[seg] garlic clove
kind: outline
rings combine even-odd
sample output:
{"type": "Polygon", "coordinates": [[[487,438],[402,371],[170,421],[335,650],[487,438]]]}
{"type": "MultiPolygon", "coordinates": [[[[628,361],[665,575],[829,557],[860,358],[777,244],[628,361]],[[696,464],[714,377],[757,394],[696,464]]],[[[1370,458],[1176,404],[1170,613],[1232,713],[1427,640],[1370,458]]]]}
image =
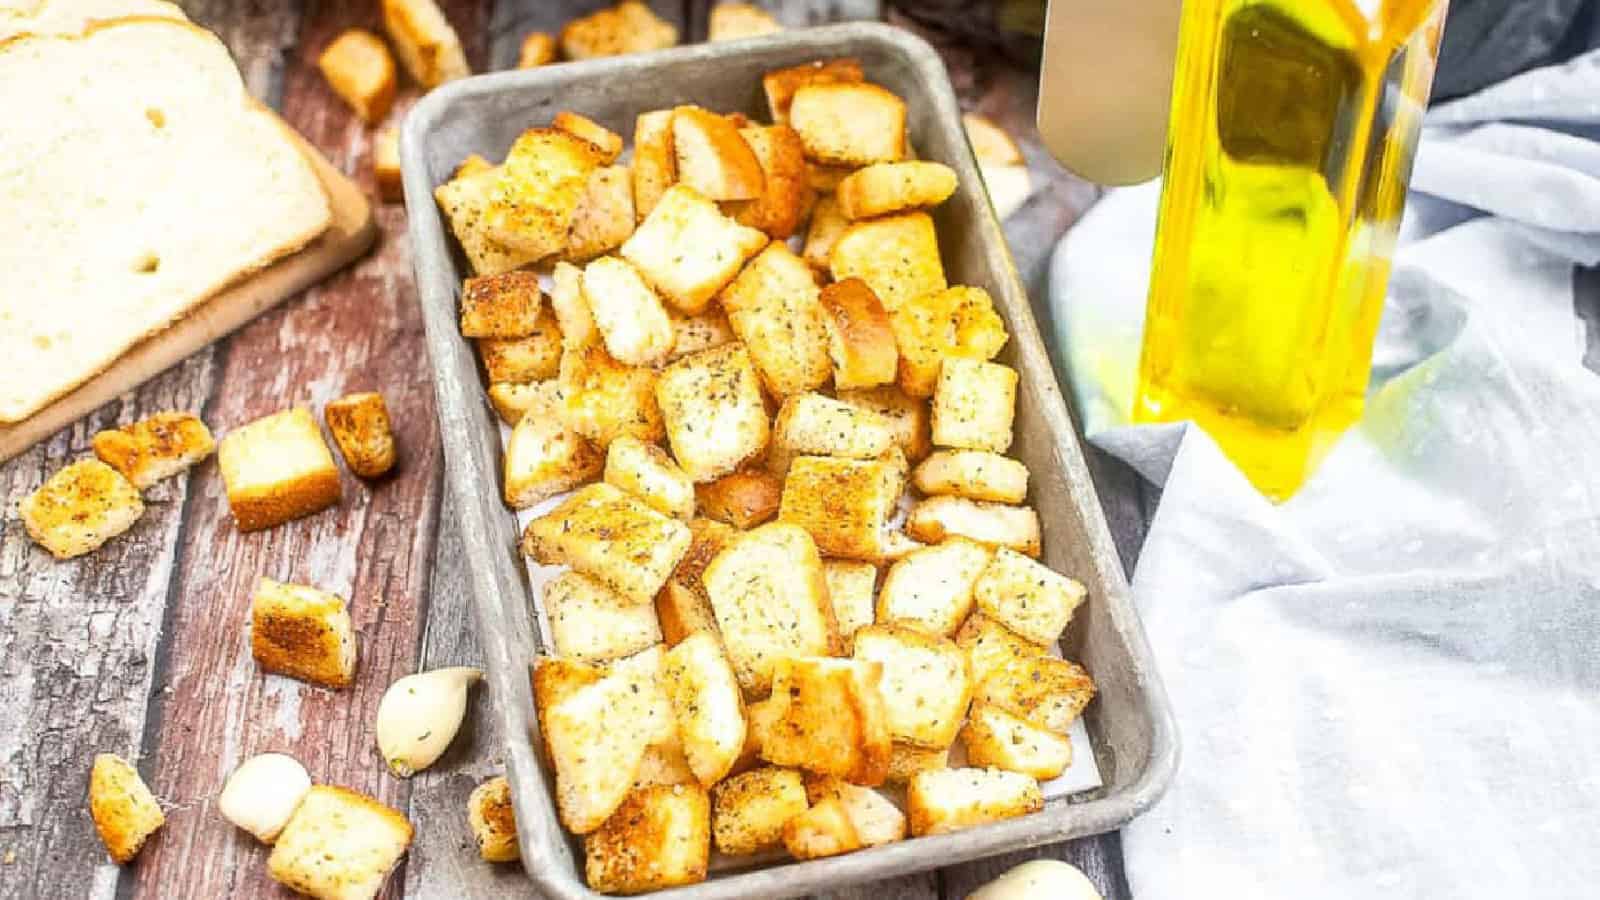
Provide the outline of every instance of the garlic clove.
{"type": "Polygon", "coordinates": [[[377,712],[376,736],[379,749],[392,772],[401,777],[409,777],[434,763],[444,752],[456,734],[463,720],[469,687],[484,676],[481,670],[469,667],[452,667],[408,675],[394,682],[384,694],[377,712]]]}
{"type": "Polygon", "coordinates": [[[222,816],[236,826],[249,832],[262,842],[272,844],[311,787],[311,780],[305,768],[293,757],[277,753],[265,753],[250,758],[238,766],[228,778],[218,798],[217,807],[222,816]]]}
{"type": "Polygon", "coordinates": [[[968,896],[967,900],[1103,900],[1093,884],[1081,870],[1066,862],[1054,859],[1036,859],[1014,867],[968,896]]]}

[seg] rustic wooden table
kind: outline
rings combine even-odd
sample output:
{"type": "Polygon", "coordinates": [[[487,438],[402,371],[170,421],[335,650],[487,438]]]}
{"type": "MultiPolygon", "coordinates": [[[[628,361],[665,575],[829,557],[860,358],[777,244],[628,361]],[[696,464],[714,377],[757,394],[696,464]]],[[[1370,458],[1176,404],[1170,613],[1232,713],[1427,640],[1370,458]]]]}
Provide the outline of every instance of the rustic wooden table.
{"type": "MultiPolygon", "coordinates": [[[[223,779],[243,757],[270,750],[291,751],[319,781],[352,786],[408,811],[418,835],[406,862],[385,890],[388,897],[471,898],[534,893],[518,867],[478,860],[465,823],[465,798],[476,782],[499,771],[501,746],[485,695],[474,698],[470,726],[436,767],[407,782],[390,776],[376,754],[371,730],[377,701],[390,681],[414,670],[479,661],[451,501],[442,491],[442,460],[401,206],[380,207],[381,242],[365,259],[0,468],[0,897],[274,897],[288,894],[266,877],[264,848],[223,822],[211,807],[223,779]],[[348,390],[382,389],[394,414],[403,458],[397,476],[373,486],[348,478],[340,507],[266,532],[242,535],[233,527],[214,460],[150,491],[147,513],[131,532],[79,561],[56,562],[29,541],[14,511],[16,502],[67,461],[87,454],[94,431],[165,409],[198,410],[220,432],[295,403],[320,404],[348,390]],[[262,575],[318,585],[349,597],[361,643],[360,677],[351,689],[335,693],[256,673],[244,628],[253,581],[262,575]],[[84,798],[89,760],[103,750],[132,757],[170,808],[166,827],[128,869],[110,866],[90,823],[84,798]]],[[[372,135],[328,90],[314,64],[322,48],[347,26],[380,29],[375,3],[192,0],[183,6],[230,45],[254,94],[273,106],[338,166],[369,188],[372,135]]],[[[964,107],[991,115],[1021,137],[1040,190],[1006,225],[1013,251],[1037,298],[1052,244],[1095,198],[1095,191],[1050,163],[1031,128],[1037,76],[984,51],[941,44],[964,107]]],[[[1118,837],[1113,834],[839,892],[840,898],[959,898],[1012,864],[1037,856],[1065,857],[1086,870],[1109,900],[1127,898],[1118,837]]],[[[510,67],[527,30],[551,30],[602,3],[525,0],[453,0],[444,4],[478,71],[510,67]]],[[[1098,455],[1090,461],[1125,561],[1131,567],[1152,498],[1128,470],[1098,455]]],[[[768,2],[789,26],[882,14],[875,1],[768,2]]],[[[707,3],[655,3],[692,41],[705,37],[707,3]]],[[[403,95],[396,120],[415,93],[403,95]]]]}

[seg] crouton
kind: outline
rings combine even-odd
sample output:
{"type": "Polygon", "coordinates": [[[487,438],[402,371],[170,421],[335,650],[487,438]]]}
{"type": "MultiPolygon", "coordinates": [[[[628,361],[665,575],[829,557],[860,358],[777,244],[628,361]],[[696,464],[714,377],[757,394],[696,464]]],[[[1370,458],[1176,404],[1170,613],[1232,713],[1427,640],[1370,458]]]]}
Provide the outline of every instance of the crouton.
{"type": "Polygon", "coordinates": [[[615,257],[603,257],[588,264],[583,271],[582,289],[607,351],[616,360],[627,365],[642,366],[659,362],[670,352],[674,335],[665,309],[657,296],[631,264],[615,257]]]}
{"type": "Polygon", "coordinates": [[[835,387],[840,390],[862,389],[893,383],[898,369],[898,353],[887,313],[868,285],[858,277],[824,286],[819,297],[829,335],[829,348],[835,387]]]}
{"type": "Polygon", "coordinates": [[[632,187],[628,168],[621,166],[608,166],[594,170],[589,176],[582,195],[574,211],[563,256],[572,261],[585,261],[616,249],[633,233],[635,222],[632,187]]]}
{"type": "Polygon", "coordinates": [[[807,171],[807,180],[812,189],[822,194],[832,195],[842,181],[857,169],[851,166],[835,166],[812,162],[808,162],[807,171]]]}
{"type": "Polygon", "coordinates": [[[764,178],[760,161],[730,118],[696,106],[680,106],[674,110],[672,124],[677,180],[709,199],[719,201],[747,200],[761,196],[764,189],[764,178]]]}
{"type": "Polygon", "coordinates": [[[690,545],[690,531],[684,523],[661,514],[609,484],[601,482],[581,488],[548,513],[530,522],[524,534],[524,550],[542,564],[568,564],[626,598],[647,608],[690,545]]]}
{"type": "Polygon", "coordinates": [[[913,507],[906,521],[906,531],[913,537],[926,543],[938,543],[953,537],[965,538],[991,548],[1005,547],[1035,558],[1042,552],[1038,514],[1030,507],[975,501],[959,497],[941,496],[926,498],[913,507]]]}
{"type": "Polygon", "coordinates": [[[432,89],[446,82],[467,77],[472,74],[457,34],[434,0],[382,0],[385,28],[393,42],[401,63],[414,80],[425,89],[432,89]]]}
{"type": "Polygon", "coordinates": [[[972,706],[968,721],[960,733],[969,765],[995,768],[1024,774],[1042,781],[1057,777],[1070,766],[1072,759],[1072,745],[1068,737],[1036,727],[1022,718],[990,704],[977,703],[972,706]]]}
{"type": "Polygon", "coordinates": [[[746,743],[746,726],[739,684],[718,640],[713,634],[702,632],[687,637],[667,652],[663,667],[662,685],[672,705],[688,766],[701,785],[709,787],[727,775],[746,743]]]}
{"type": "Polygon", "coordinates": [[[950,356],[943,362],[931,403],[932,440],[937,446],[1004,453],[1011,444],[1018,375],[1014,369],[1000,364],[950,356]]]}
{"type": "Polygon", "coordinates": [[[560,419],[572,430],[605,448],[618,436],[629,435],[646,442],[657,442],[667,434],[662,412],[657,402],[657,374],[653,369],[625,365],[611,357],[601,345],[565,351],[560,360],[559,380],[563,402],[560,419]]]}
{"type": "Polygon", "coordinates": [[[570,832],[582,835],[596,830],[620,807],[635,783],[647,750],[662,732],[673,727],[670,704],[661,704],[659,692],[641,690],[639,680],[627,673],[615,673],[585,686],[569,688],[556,704],[541,710],[540,723],[556,772],[556,799],[560,819],[570,832]]]}
{"type": "Polygon", "coordinates": [[[720,296],[734,332],[746,344],[764,385],[776,396],[783,397],[818,388],[826,382],[832,370],[828,336],[815,279],[809,267],[783,243],[774,241],[745,267],[720,296]]]}
{"type": "Polygon", "coordinates": [[[958,182],[955,172],[947,166],[936,162],[905,161],[870,165],[855,171],[840,182],[835,191],[841,210],[847,218],[854,220],[867,219],[907,210],[934,206],[949,198],[956,190],[958,182]]]}
{"type": "Polygon", "coordinates": [[[965,113],[962,117],[965,134],[976,158],[980,162],[1014,165],[1026,163],[1023,154],[1013,138],[994,121],[978,113],[965,113]]]}
{"type": "MultiPolygon", "coordinates": [[[[849,224],[834,240],[828,254],[828,265],[835,282],[856,276],[866,282],[892,317],[899,308],[924,295],[944,290],[947,286],[932,219],[925,212],[917,211],[849,224]]],[[[899,350],[903,356],[907,351],[903,344],[899,350]]],[[[838,215],[844,216],[841,203],[838,215]]]]}
{"type": "Polygon", "coordinates": [[[318,57],[318,67],[332,90],[367,124],[377,123],[387,116],[395,98],[397,81],[394,61],[383,41],[371,32],[357,28],[350,28],[338,35],[318,57]]]}
{"type": "Polygon", "coordinates": [[[813,208],[801,255],[813,269],[823,273],[830,273],[830,261],[833,248],[837,241],[852,224],[844,215],[836,199],[830,194],[819,198],[813,208]]]}
{"type": "Polygon", "coordinates": [[[451,181],[437,187],[434,192],[435,199],[449,222],[451,231],[459,243],[472,271],[480,275],[490,275],[511,271],[541,258],[541,254],[513,248],[499,242],[491,236],[488,227],[491,199],[502,173],[501,167],[491,166],[480,157],[469,157],[451,181]]]}
{"type": "Polygon", "coordinates": [[[311,514],[336,504],[342,497],[338,470],[314,418],[307,407],[297,407],[256,420],[227,434],[219,444],[218,461],[232,513],[241,532],[259,530],[311,514]]]}
{"type": "Polygon", "coordinates": [[[666,359],[670,362],[706,350],[726,345],[738,340],[726,316],[720,309],[712,307],[697,315],[689,316],[670,314],[674,336],[672,348],[666,359]]]}
{"type": "Polygon", "coordinates": [[[376,478],[385,474],[395,465],[396,447],[387,409],[381,393],[363,392],[343,396],[327,403],[324,410],[327,426],[352,472],[363,478],[376,478]]]}
{"type": "Polygon", "coordinates": [[[768,521],[777,515],[781,503],[783,480],[769,471],[744,468],[716,480],[696,486],[697,505],[701,514],[721,522],[725,522],[742,530],[748,530],[768,521]]]}
{"type": "Polygon", "coordinates": [[[516,426],[528,409],[538,406],[548,410],[550,415],[555,415],[555,410],[560,402],[559,387],[554,380],[525,383],[503,382],[492,383],[486,391],[491,404],[503,422],[509,426],[516,426]]]}
{"type": "Polygon", "coordinates": [[[661,633],[652,605],[633,603],[592,579],[573,571],[564,572],[546,586],[543,593],[543,602],[556,650],[561,656],[589,662],[603,662],[639,652],[661,641],[661,633]]]}
{"type": "Polygon", "coordinates": [[[788,122],[800,135],[808,157],[823,163],[860,166],[901,160],[906,154],[906,105],[902,99],[881,87],[868,83],[812,83],[797,88],[790,102],[788,122]]]}
{"type": "Polygon", "coordinates": [[[682,469],[698,484],[712,481],[733,472],[765,449],[770,437],[770,427],[755,368],[748,351],[742,343],[732,343],[680,359],[663,370],[654,389],[671,448],[682,469]]]}
{"type": "Polygon", "coordinates": [[[534,661],[530,677],[540,738],[540,746],[546,760],[553,762],[555,754],[549,742],[548,712],[583,688],[601,681],[609,674],[602,665],[592,664],[551,656],[539,656],[534,661]]]}
{"type": "Polygon", "coordinates": [[[803,778],[809,802],[814,806],[831,801],[841,804],[863,845],[868,848],[904,839],[906,830],[905,815],[885,796],[874,789],[854,784],[837,777],[806,774],[803,778]]]}
{"type": "Polygon", "coordinates": [[[627,0],[617,5],[571,21],[560,31],[560,44],[563,55],[571,61],[651,51],[675,46],[678,42],[678,32],[676,27],[658,17],[645,3],[634,0],[627,0]]]}
{"type": "Polygon", "coordinates": [[[778,521],[802,526],[825,553],[843,558],[876,561],[882,557],[884,534],[889,519],[895,511],[903,485],[900,473],[893,464],[878,460],[857,460],[810,456],[794,458],[785,480],[778,521]]]}
{"type": "Polygon", "coordinates": [[[634,784],[635,789],[657,785],[698,785],[698,781],[688,765],[682,744],[675,741],[663,744],[654,744],[647,748],[634,784]]]}
{"type": "Polygon", "coordinates": [[[989,561],[991,552],[978,544],[967,540],[955,539],[915,551],[896,562],[888,569],[878,600],[876,620],[881,623],[906,625],[939,636],[952,636],[974,607],[973,586],[989,561]]]}
{"type": "Polygon", "coordinates": [[[667,109],[644,112],[638,115],[635,126],[633,155],[631,169],[636,217],[641,222],[652,212],[662,196],[677,181],[676,153],[673,141],[673,110],[667,109]]]}
{"type": "Polygon", "coordinates": [[[961,627],[954,639],[967,655],[973,684],[978,686],[993,671],[1013,659],[1023,659],[1044,654],[1043,648],[1014,633],[998,622],[979,612],[974,612],[961,627]]]}
{"type": "Polygon", "coordinates": [[[1026,498],[1029,473],[1021,462],[992,452],[976,450],[941,450],[929,456],[912,473],[913,484],[922,493],[933,496],[948,495],[995,502],[1020,503],[1026,498]]]}
{"type": "Polygon", "coordinates": [[[708,40],[712,42],[741,39],[775,33],[783,29],[770,12],[754,4],[739,2],[725,2],[716,4],[712,9],[710,15],[708,40]]]}
{"type": "Polygon", "coordinates": [[[728,855],[745,855],[781,846],[785,822],[809,808],[801,775],[796,770],[771,767],[763,767],[727,779],[712,789],[712,833],[717,850],[728,855]]]}
{"type": "Polygon", "coordinates": [[[526,35],[520,45],[517,65],[518,69],[534,68],[550,64],[556,61],[556,40],[550,33],[539,31],[533,31],[526,35]]]}
{"type": "Polygon", "coordinates": [[[860,628],[873,623],[877,569],[871,562],[829,559],[824,561],[824,574],[838,630],[847,649],[853,646],[853,636],[860,628]]]}
{"type": "Polygon", "coordinates": [[[585,840],[585,878],[590,889],[605,894],[634,894],[701,882],[706,878],[710,844],[710,803],[706,790],[694,785],[655,785],[635,789],[613,815],[585,840]]]}
{"type": "Polygon", "coordinates": [[[725,216],[714,203],[685,185],[675,184],[667,190],[618,253],[636,266],[653,287],[682,313],[697,314],[737,275],[746,261],[768,244],[767,236],[759,230],[742,225],[725,216]]]}
{"type": "Polygon", "coordinates": [[[746,696],[759,697],[769,693],[776,660],[789,656],[828,656],[841,649],[819,554],[810,536],[800,527],[774,522],[743,534],[731,541],[705,569],[703,577],[726,649],[746,696]]]}
{"type": "Polygon", "coordinates": [[[738,532],[722,522],[704,518],[690,520],[691,544],[654,602],[664,639],[669,646],[674,646],[696,633],[704,632],[719,637],[719,631],[702,578],[705,567],[738,532]]]}
{"type": "Polygon", "coordinates": [[[788,68],[767,72],[762,79],[763,88],[773,120],[777,123],[787,123],[794,94],[801,87],[813,84],[860,83],[865,78],[859,61],[849,58],[840,58],[826,61],[817,61],[788,68]]]}
{"type": "Polygon", "coordinates": [[[974,593],[979,609],[1015,633],[1042,646],[1049,646],[1058,640],[1075,610],[1084,600],[1086,592],[1082,584],[1012,550],[1000,548],[975,584],[974,593]]]}
{"type": "Polygon", "coordinates": [[[768,469],[779,475],[785,475],[792,459],[799,455],[828,456],[856,459],[878,459],[896,448],[895,437],[890,424],[880,416],[817,393],[795,394],[785,400],[774,422],[771,443],[767,458],[768,469]]]}
{"type": "Polygon", "coordinates": [[[533,128],[522,133],[512,145],[490,189],[482,225],[492,240],[537,260],[564,250],[575,211],[585,195],[590,175],[602,164],[604,153],[592,144],[566,132],[550,128],[533,128]]]}
{"type": "Polygon", "coordinates": [[[601,163],[608,166],[616,160],[624,148],[624,140],[620,135],[587,117],[571,111],[560,111],[552,119],[552,127],[572,135],[589,143],[599,150],[601,163]]]}
{"type": "Polygon", "coordinates": [[[559,373],[562,354],[561,334],[552,310],[540,308],[532,332],[522,337],[506,338],[477,338],[476,344],[488,381],[522,383],[553,378],[559,373]]]}
{"type": "Polygon", "coordinates": [[[601,338],[587,298],[582,291],[582,270],[567,261],[556,262],[552,274],[551,307],[558,324],[563,350],[580,350],[600,343],[601,338]]]}
{"type": "Polygon", "coordinates": [[[470,794],[468,800],[468,822],[481,858],[491,862],[508,862],[518,860],[520,853],[513,803],[508,780],[503,776],[496,776],[480,783],[470,794]]]}
{"type": "Polygon", "coordinates": [[[843,804],[838,799],[826,799],[790,819],[783,827],[783,842],[790,855],[801,860],[815,859],[838,855],[860,849],[864,844],[843,804]]]}
{"type": "Polygon", "coordinates": [[[323,900],[352,900],[375,897],[411,843],[415,831],[403,814],[366,795],[340,787],[316,785],[311,788],[279,836],[268,859],[268,872],[274,880],[300,893],[323,900]]]}
{"type": "Polygon", "coordinates": [[[789,657],[778,659],[773,667],[772,692],[765,712],[759,752],[762,758],[776,765],[796,767],[822,775],[831,775],[869,786],[884,782],[891,750],[890,712],[885,707],[885,696],[880,686],[884,672],[878,663],[818,657],[789,657]]]}
{"type": "Polygon", "coordinates": [[[193,414],[173,411],[156,413],[142,420],[95,434],[91,442],[95,454],[101,461],[114,468],[136,488],[145,489],[162,480],[179,474],[206,457],[216,448],[213,437],[203,421],[193,414]]]}
{"type": "Polygon", "coordinates": [[[114,862],[123,866],[132,861],[151,834],[163,826],[165,821],[160,805],[133,765],[116,755],[102,753],[95,757],[88,781],[88,799],[90,814],[100,838],[114,862]]]}
{"type": "Polygon", "coordinates": [[[562,403],[556,382],[546,381],[529,385],[534,391],[512,431],[504,452],[504,473],[503,496],[507,505],[514,509],[528,508],[545,499],[570,490],[599,476],[603,465],[603,455],[586,439],[565,425],[559,415],[562,403]]]}
{"type": "Polygon", "coordinates": [[[897,443],[909,462],[917,462],[927,457],[931,450],[928,404],[922,400],[908,395],[894,385],[862,390],[841,390],[836,394],[839,400],[856,407],[874,412],[885,418],[895,432],[897,443]]]}
{"type": "Polygon", "coordinates": [[[853,655],[856,660],[878,663],[883,667],[882,691],[888,714],[888,727],[895,741],[930,748],[948,747],[954,740],[961,726],[972,692],[966,656],[952,640],[909,628],[892,625],[871,625],[856,632],[853,655]]]}
{"type": "Polygon", "coordinates": [[[946,833],[977,825],[1037,812],[1043,808],[1043,797],[1037,781],[1025,775],[993,769],[963,768],[922,772],[912,777],[908,783],[907,810],[911,834],[916,837],[946,833]]]}
{"type": "Polygon", "coordinates": [[[975,701],[994,705],[1021,717],[1036,726],[1063,735],[1092,699],[1096,689],[1093,680],[1080,665],[1051,656],[1036,655],[1011,659],[994,668],[979,684],[974,694],[975,701]]]}
{"type": "Polygon", "coordinates": [[[995,311],[990,296],[981,288],[959,286],[920,295],[891,310],[891,324],[900,354],[899,384],[908,395],[927,398],[933,395],[945,361],[952,358],[982,361],[992,359],[1009,339],[1003,322],[995,311]]]}
{"type": "Polygon", "coordinates": [[[357,652],[355,637],[346,601],[339,596],[307,586],[281,583],[262,576],[253,595],[251,643],[253,657],[262,670],[333,688],[348,686],[353,679],[357,652]]]}
{"type": "Polygon", "coordinates": [[[479,154],[473,153],[464,158],[452,173],[452,180],[466,178],[496,168],[494,164],[479,154]]]}
{"type": "Polygon", "coordinates": [[[633,495],[661,513],[687,520],[693,516],[695,505],[694,485],[668,454],[657,445],[647,444],[629,436],[622,436],[613,441],[608,449],[604,475],[605,481],[633,495]]]}
{"type": "Polygon", "coordinates": [[[399,134],[397,129],[390,127],[380,132],[374,140],[372,154],[372,163],[374,182],[380,199],[385,202],[399,202],[403,200],[403,180],[399,149],[399,134]]]}
{"type": "Polygon", "coordinates": [[[945,769],[949,767],[949,748],[925,748],[894,741],[891,751],[887,780],[888,784],[903,785],[919,772],[945,769]]]}
{"type": "Polygon", "coordinates": [[[758,228],[776,240],[786,240],[797,231],[810,200],[806,162],[798,135],[786,125],[744,127],[738,131],[759,162],[763,179],[763,191],[757,198],[732,204],[731,212],[736,221],[748,226],[758,228]]]}

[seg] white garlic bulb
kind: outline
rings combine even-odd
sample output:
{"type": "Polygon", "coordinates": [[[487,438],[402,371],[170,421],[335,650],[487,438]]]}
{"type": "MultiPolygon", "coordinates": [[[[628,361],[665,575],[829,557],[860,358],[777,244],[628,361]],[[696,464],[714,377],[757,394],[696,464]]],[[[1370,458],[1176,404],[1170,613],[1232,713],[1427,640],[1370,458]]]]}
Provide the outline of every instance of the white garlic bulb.
{"type": "Polygon", "coordinates": [[[265,753],[250,758],[238,766],[226,781],[217,801],[217,807],[223,817],[236,826],[249,832],[264,843],[272,844],[311,787],[311,780],[305,768],[295,758],[279,753],[265,753]]]}
{"type": "Polygon", "coordinates": [[[1103,900],[1091,881],[1078,868],[1061,860],[1049,859],[1036,859],[1014,867],[968,896],[967,900],[1103,900]]]}
{"type": "Polygon", "coordinates": [[[458,731],[464,717],[468,688],[483,677],[481,670],[469,667],[452,667],[409,675],[393,683],[383,696],[377,713],[376,736],[379,749],[392,772],[401,777],[408,777],[434,763],[444,752],[458,731]]]}

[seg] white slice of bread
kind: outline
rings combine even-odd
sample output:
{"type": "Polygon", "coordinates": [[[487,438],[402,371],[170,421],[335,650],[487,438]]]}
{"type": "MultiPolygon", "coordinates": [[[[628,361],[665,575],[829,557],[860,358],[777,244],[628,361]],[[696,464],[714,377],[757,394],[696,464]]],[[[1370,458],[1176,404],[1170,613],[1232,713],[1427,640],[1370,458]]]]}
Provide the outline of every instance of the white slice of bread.
{"type": "Polygon", "coordinates": [[[0,382],[0,422],[18,422],[103,369],[137,341],[162,329],[232,282],[304,246],[331,224],[331,208],[316,175],[283,124],[250,97],[226,48],[213,34],[187,23],[168,19],[128,19],[93,26],[82,36],[19,36],[0,45],[0,96],[7,97],[7,128],[0,132],[0,190],[8,199],[0,212],[0,325],[0,355],[17,375],[0,382]],[[107,165],[109,147],[115,147],[115,165],[107,165]]]}
{"type": "Polygon", "coordinates": [[[38,0],[14,5],[10,3],[0,4],[0,41],[18,34],[55,35],[79,35],[94,23],[134,16],[188,21],[179,5],[163,0],[38,0]]]}

